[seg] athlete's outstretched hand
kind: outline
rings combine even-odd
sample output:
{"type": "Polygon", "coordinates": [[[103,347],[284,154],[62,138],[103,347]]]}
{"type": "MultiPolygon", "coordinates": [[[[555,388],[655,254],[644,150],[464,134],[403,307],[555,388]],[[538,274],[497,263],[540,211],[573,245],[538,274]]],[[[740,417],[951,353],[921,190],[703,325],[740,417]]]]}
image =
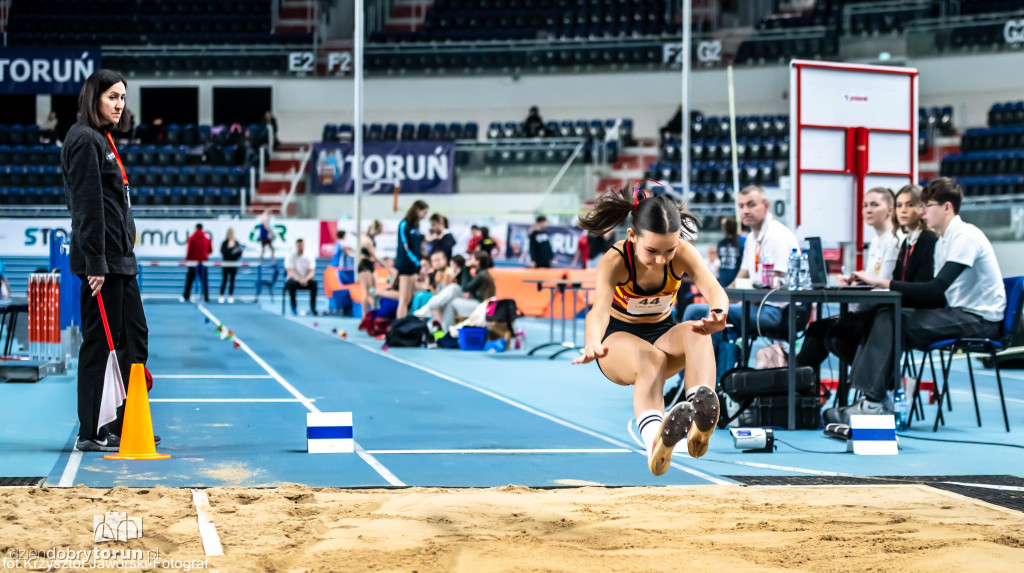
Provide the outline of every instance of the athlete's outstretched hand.
{"type": "Polygon", "coordinates": [[[726,314],[712,311],[709,316],[698,321],[691,322],[693,332],[709,335],[726,329],[726,314]]]}
{"type": "Polygon", "coordinates": [[[594,344],[590,343],[586,344],[583,350],[583,353],[572,361],[572,364],[586,364],[596,359],[605,357],[608,353],[608,349],[603,343],[599,342],[594,344]]]}

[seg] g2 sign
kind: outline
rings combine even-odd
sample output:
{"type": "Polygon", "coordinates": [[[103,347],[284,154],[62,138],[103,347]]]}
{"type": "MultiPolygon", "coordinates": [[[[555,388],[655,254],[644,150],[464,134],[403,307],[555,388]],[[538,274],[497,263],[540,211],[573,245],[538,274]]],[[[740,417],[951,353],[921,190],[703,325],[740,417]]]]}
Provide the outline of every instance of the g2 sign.
{"type": "Polygon", "coordinates": [[[1024,19],[1019,19],[1017,20],[1010,20],[1005,23],[1003,31],[1004,41],[1008,44],[1014,44],[1024,42],[1024,19]]]}

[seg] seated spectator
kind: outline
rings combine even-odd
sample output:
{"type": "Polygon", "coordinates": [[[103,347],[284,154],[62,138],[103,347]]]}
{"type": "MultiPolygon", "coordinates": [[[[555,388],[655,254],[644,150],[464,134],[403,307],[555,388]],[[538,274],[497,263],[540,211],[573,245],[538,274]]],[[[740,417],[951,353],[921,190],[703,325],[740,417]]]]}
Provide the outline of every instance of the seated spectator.
{"type": "MultiPolygon", "coordinates": [[[[963,195],[960,186],[952,179],[939,177],[930,181],[921,194],[921,218],[938,236],[934,252],[935,277],[927,282],[913,282],[880,278],[862,271],[854,273],[854,281],[902,293],[904,298],[916,301],[918,308],[902,308],[904,347],[921,349],[941,340],[965,338],[995,338],[999,336],[1006,306],[1006,298],[1000,269],[992,245],[980,229],[962,220],[959,213],[963,195]]],[[[830,409],[824,413],[826,422],[848,423],[852,414],[892,414],[892,407],[885,402],[886,393],[890,388],[894,361],[893,314],[892,309],[879,309],[868,329],[868,334],[858,346],[851,368],[851,385],[865,396],[850,406],[830,409]]]]}
{"type": "MultiPolygon", "coordinates": [[[[797,356],[797,364],[801,366],[812,366],[817,373],[830,351],[846,361],[852,360],[854,350],[865,333],[867,327],[874,315],[874,309],[858,305],[842,319],[838,316],[817,320],[807,326],[803,343],[797,356]]],[[[871,189],[865,194],[863,206],[863,221],[876,231],[876,237],[870,241],[866,263],[865,272],[880,278],[891,279],[893,270],[897,262],[903,235],[893,210],[894,198],[890,189],[880,187],[871,189]]],[[[851,284],[852,277],[840,277],[839,281],[841,285],[851,284]]]]}
{"type": "Polygon", "coordinates": [[[660,137],[659,146],[663,146],[666,140],[670,137],[677,137],[683,132],[682,105],[680,105],[671,119],[663,126],[659,130],[660,137]]]}
{"type": "Polygon", "coordinates": [[[453,236],[449,231],[449,223],[447,217],[434,212],[429,218],[430,224],[430,229],[428,237],[428,256],[439,251],[444,253],[447,259],[451,259],[456,242],[453,236]]]}
{"type": "Polygon", "coordinates": [[[738,233],[738,227],[735,219],[731,217],[724,217],[721,221],[721,229],[725,236],[717,245],[715,252],[718,262],[717,276],[720,284],[724,286],[732,284],[740,270],[740,264],[743,258],[744,244],[738,233]]]}
{"type": "Polygon", "coordinates": [[[416,282],[416,289],[410,309],[413,313],[427,303],[438,291],[444,280],[449,264],[449,260],[441,250],[430,255],[429,264],[422,267],[416,282]]]}
{"type": "Polygon", "coordinates": [[[547,218],[543,215],[539,215],[536,219],[536,223],[534,228],[529,235],[529,241],[530,267],[535,268],[550,268],[553,260],[553,252],[550,240],[550,236],[547,231],[547,218]]]}
{"type": "Polygon", "coordinates": [[[52,142],[56,139],[57,125],[58,123],[56,111],[50,111],[46,119],[41,126],[40,137],[42,142],[52,142]]]}
{"type": "Polygon", "coordinates": [[[285,267],[287,275],[285,288],[289,294],[291,311],[292,315],[297,315],[296,295],[298,289],[310,290],[310,314],[316,315],[317,283],[314,278],[315,274],[316,261],[312,254],[305,252],[303,239],[299,238],[295,244],[295,250],[287,254],[285,267]]]}
{"type": "Polygon", "coordinates": [[[478,251],[471,260],[470,265],[478,271],[472,277],[464,265],[465,260],[457,256],[453,260],[445,280],[447,284],[419,310],[414,315],[421,318],[435,318],[446,328],[455,323],[455,316],[468,316],[482,302],[494,296],[496,291],[493,278],[488,271],[493,265],[489,255],[478,251]]]}
{"type": "Polygon", "coordinates": [[[163,123],[162,118],[158,117],[151,122],[140,139],[142,144],[154,144],[158,145],[163,142],[165,135],[166,127],[163,123]]]}
{"type": "Polygon", "coordinates": [[[545,134],[544,127],[545,125],[543,120],[539,114],[538,106],[532,106],[529,110],[528,116],[523,123],[523,132],[526,137],[541,137],[545,134]]]}

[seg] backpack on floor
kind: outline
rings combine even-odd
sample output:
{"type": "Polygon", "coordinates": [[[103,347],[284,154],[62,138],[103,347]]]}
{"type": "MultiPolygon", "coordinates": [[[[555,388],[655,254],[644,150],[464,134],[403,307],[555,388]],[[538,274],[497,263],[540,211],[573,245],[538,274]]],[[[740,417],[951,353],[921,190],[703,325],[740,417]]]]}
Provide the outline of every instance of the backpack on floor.
{"type": "Polygon", "coordinates": [[[427,325],[419,318],[412,316],[408,316],[393,322],[385,337],[386,344],[390,347],[418,347],[423,346],[434,340],[427,325]]]}
{"type": "Polygon", "coordinates": [[[490,338],[506,338],[509,342],[515,333],[514,321],[518,317],[519,313],[518,307],[514,299],[492,299],[487,302],[486,320],[488,324],[490,338]]]}

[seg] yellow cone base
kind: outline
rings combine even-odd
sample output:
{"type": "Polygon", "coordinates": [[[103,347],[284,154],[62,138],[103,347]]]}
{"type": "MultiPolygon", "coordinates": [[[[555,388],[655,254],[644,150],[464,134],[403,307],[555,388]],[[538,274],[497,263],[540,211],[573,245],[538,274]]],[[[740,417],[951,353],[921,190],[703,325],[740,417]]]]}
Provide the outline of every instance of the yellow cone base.
{"type": "Polygon", "coordinates": [[[166,454],[158,454],[155,449],[155,442],[153,433],[151,416],[145,379],[144,366],[140,364],[132,364],[119,452],[115,454],[105,455],[105,459],[126,460],[150,460],[167,459],[172,456],[166,454]]]}
{"type": "Polygon", "coordinates": [[[115,454],[106,455],[103,457],[107,459],[128,460],[146,460],[167,459],[172,457],[168,454],[158,454],[160,453],[148,454],[123,455],[119,453],[115,454]]]}

